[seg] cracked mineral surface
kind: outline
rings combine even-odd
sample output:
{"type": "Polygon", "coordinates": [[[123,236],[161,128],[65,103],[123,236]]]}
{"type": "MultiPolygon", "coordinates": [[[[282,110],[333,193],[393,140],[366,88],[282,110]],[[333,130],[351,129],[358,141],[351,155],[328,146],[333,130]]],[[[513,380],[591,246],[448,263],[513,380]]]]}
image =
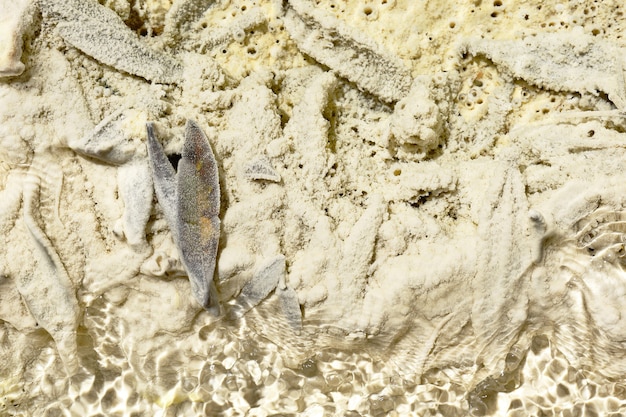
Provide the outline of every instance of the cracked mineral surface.
{"type": "Polygon", "coordinates": [[[255,0],[0,0],[0,415],[313,416],[626,415],[626,114],[624,11],[619,1],[555,1],[255,0]],[[186,184],[205,168],[190,145],[177,174],[188,119],[197,122],[214,154],[213,199],[208,199],[199,185],[191,194],[198,207],[174,183],[186,184]],[[209,235],[218,239],[215,275],[201,277],[215,293],[220,315],[211,314],[193,297],[188,270],[198,271],[198,249],[209,235]],[[164,149],[157,162],[166,167],[167,180],[155,193],[146,124],[164,149]],[[178,246],[195,249],[182,263],[178,246]],[[195,233],[170,230],[177,222],[195,233]]]}

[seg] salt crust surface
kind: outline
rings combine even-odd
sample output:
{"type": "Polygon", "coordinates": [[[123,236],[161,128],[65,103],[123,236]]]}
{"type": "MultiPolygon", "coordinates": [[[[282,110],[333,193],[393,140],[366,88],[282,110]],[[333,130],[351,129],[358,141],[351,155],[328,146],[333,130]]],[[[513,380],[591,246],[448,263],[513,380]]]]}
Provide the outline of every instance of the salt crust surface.
{"type": "Polygon", "coordinates": [[[188,2],[146,1],[64,2],[0,2],[0,329],[0,412],[9,415],[417,415],[618,415],[625,412],[626,324],[623,317],[625,293],[624,133],[623,18],[620,2],[406,2],[276,1],[188,2]],[[161,207],[155,201],[147,158],[145,122],[152,121],[168,155],[181,153],[185,120],[194,119],[208,135],[219,165],[222,227],[215,279],[226,314],[218,320],[197,306],[161,207]],[[249,294],[266,294],[267,286],[245,286],[257,276],[279,284],[267,299],[251,301],[249,294]]]}

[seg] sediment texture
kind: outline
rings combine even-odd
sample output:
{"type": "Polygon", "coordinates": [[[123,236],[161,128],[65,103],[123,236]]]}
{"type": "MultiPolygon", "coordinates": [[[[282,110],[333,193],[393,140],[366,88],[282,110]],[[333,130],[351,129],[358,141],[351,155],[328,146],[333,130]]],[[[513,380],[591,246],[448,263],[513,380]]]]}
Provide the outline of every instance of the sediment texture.
{"type": "Polygon", "coordinates": [[[65,410],[77,415],[374,415],[564,415],[625,413],[626,177],[624,51],[622,3],[466,2],[220,1],[41,1],[1,5],[0,52],[0,412],[9,415],[54,415],[65,410]],[[197,141],[183,147],[187,120],[192,120],[197,141]],[[217,317],[206,310],[209,293],[221,312],[217,317]],[[180,247],[195,255],[181,260],[180,247]],[[201,148],[215,158],[197,158],[201,148]],[[153,135],[148,152],[147,122],[153,135]]]}

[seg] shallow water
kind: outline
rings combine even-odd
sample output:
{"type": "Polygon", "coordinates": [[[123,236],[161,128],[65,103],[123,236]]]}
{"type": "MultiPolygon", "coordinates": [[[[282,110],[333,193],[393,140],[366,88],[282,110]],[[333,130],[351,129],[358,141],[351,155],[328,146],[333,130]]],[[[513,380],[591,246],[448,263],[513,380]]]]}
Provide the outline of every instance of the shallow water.
{"type": "Polygon", "coordinates": [[[473,391],[468,393],[465,387],[452,383],[454,369],[431,370],[421,377],[402,375],[382,361],[361,353],[332,350],[317,353],[294,367],[286,367],[279,347],[260,337],[242,322],[191,331],[182,337],[162,336],[163,342],[146,351],[142,346],[125,343],[127,336],[112,317],[112,306],[96,302],[87,312],[85,320],[92,325],[90,334],[81,333],[81,365],[85,373],[69,379],[58,376],[64,373],[59,358],[51,349],[43,349],[24,376],[30,382],[22,387],[3,383],[0,409],[6,416],[138,416],[142,415],[169,416],[209,415],[214,416],[325,416],[329,415],[360,416],[445,416],[486,415],[509,416],[550,415],[559,416],[594,415],[619,415],[626,412],[626,385],[621,382],[609,382],[593,374],[573,368],[545,336],[536,336],[525,356],[509,355],[509,372],[481,381],[473,391]],[[93,338],[103,341],[96,346],[91,345],[93,338]]]}

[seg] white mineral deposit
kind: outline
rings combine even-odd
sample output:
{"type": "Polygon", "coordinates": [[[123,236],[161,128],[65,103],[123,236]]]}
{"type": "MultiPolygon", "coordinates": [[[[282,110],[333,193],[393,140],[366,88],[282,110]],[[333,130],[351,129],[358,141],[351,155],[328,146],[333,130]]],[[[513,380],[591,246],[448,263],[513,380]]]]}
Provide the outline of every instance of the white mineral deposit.
{"type": "Polygon", "coordinates": [[[547,416],[626,416],[626,37],[626,12],[621,1],[446,0],[0,0],[0,415],[5,416],[547,416]]]}

